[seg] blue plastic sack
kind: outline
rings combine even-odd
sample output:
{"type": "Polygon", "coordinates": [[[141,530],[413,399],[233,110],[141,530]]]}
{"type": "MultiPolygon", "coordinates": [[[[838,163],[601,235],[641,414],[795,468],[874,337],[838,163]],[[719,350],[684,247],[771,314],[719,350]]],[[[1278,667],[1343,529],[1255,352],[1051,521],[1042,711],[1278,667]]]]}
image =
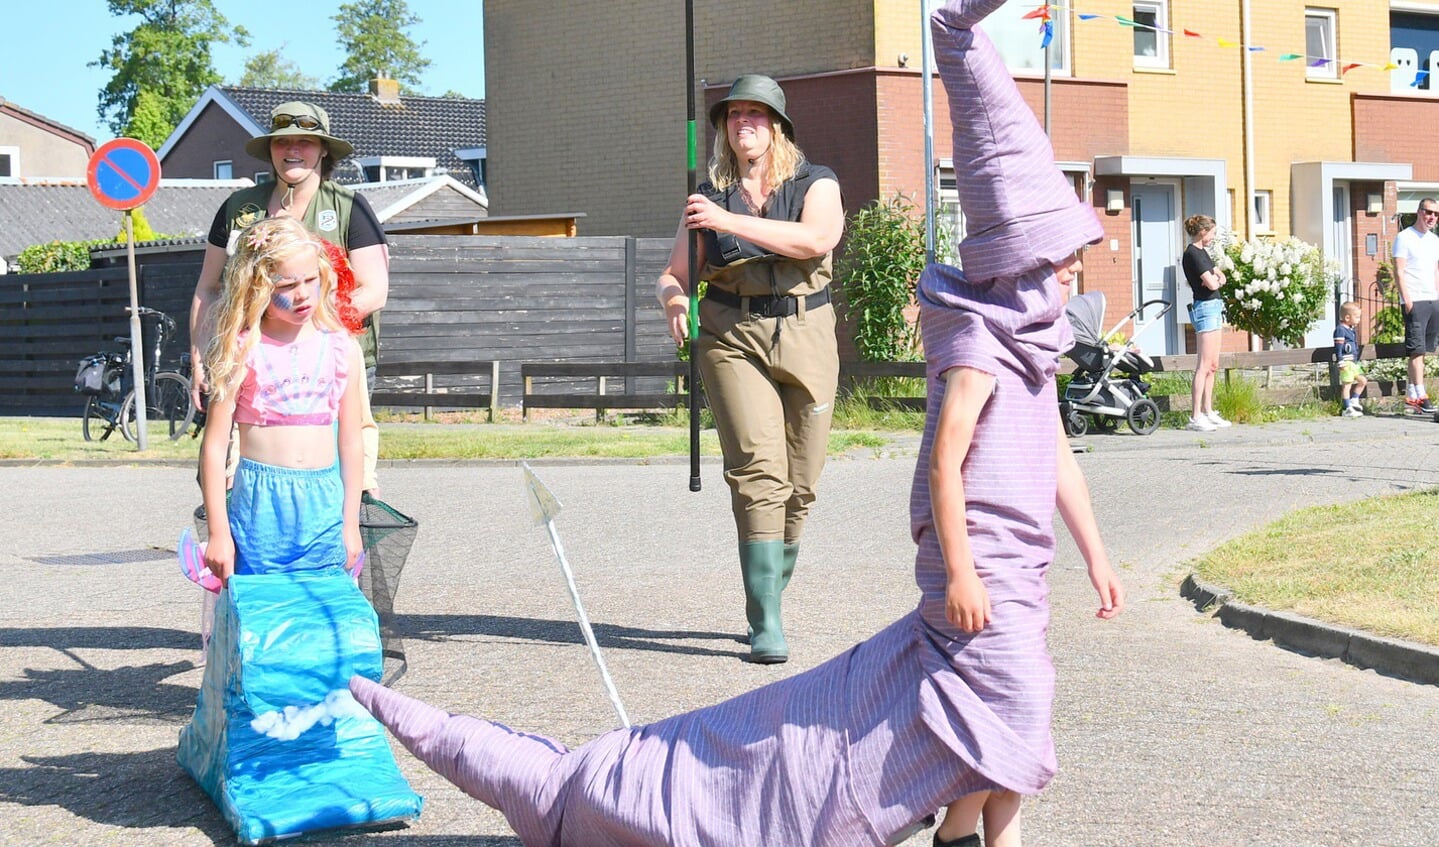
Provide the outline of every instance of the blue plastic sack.
{"type": "Polygon", "coordinates": [[[348,679],[357,674],[378,681],[383,670],[376,613],[344,570],[336,568],[319,571],[233,576],[219,598],[204,677],[192,721],[181,732],[177,760],[215,802],[244,845],[326,830],[399,821],[418,817],[423,802],[399,772],[383,727],[348,696],[348,679]]]}

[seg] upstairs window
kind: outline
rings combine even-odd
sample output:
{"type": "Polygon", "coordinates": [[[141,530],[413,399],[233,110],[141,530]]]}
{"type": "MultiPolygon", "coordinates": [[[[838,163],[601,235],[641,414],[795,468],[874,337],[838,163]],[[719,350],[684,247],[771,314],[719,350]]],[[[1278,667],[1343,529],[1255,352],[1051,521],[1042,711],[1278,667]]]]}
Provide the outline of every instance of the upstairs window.
{"type": "Polygon", "coordinates": [[[1332,9],[1307,8],[1305,12],[1306,52],[1306,77],[1312,79],[1338,79],[1337,58],[1337,12],[1332,9]]]}
{"type": "Polygon", "coordinates": [[[1132,4],[1133,20],[1136,24],[1133,28],[1134,67],[1170,69],[1169,37],[1167,16],[1168,0],[1147,0],[1132,4]]]}

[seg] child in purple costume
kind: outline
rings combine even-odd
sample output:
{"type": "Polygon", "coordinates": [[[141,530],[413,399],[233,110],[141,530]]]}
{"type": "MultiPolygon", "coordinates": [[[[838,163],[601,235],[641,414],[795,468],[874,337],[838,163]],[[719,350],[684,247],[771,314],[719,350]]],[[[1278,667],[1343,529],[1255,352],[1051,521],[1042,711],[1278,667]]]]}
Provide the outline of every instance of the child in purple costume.
{"type": "Polygon", "coordinates": [[[451,715],[357,677],[351,690],[414,754],[480,801],[499,809],[527,847],[848,847],[897,844],[948,805],[936,845],[976,845],[981,813],[990,845],[1018,845],[1019,795],[1040,792],[1056,771],[1050,724],[1054,672],[1044,643],[1048,614],[1045,574],[1054,552],[1052,521],[1056,503],[1089,566],[1104,619],[1118,614],[1124,597],[1098,536],[1085,483],[1060,433],[1053,373],[1070,337],[1059,290],[1076,268],[1075,252],[1103,234],[1092,211],[1081,204],[1054,164],[1051,149],[989,40],[971,27],[1004,0],[952,1],[932,17],[937,57],[951,103],[957,176],[971,234],[959,247],[965,271],[932,265],[921,278],[920,297],[929,376],[929,412],[910,505],[921,599],[917,609],[860,645],[814,669],[713,706],[643,726],[611,731],[572,751],[556,742],[472,717],[451,715]]]}

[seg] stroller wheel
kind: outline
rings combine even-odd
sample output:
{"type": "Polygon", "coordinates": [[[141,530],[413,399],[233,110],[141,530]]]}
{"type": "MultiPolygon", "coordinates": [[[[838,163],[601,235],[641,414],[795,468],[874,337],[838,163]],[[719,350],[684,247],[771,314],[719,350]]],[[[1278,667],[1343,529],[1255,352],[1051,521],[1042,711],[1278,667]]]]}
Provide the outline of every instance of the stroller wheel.
{"type": "Polygon", "coordinates": [[[1089,426],[1088,418],[1082,413],[1070,408],[1065,408],[1063,418],[1063,424],[1067,435],[1071,437],[1082,437],[1088,432],[1089,426]]]}
{"type": "Polygon", "coordinates": [[[1148,435],[1157,430],[1160,422],[1160,413],[1157,404],[1149,398],[1141,398],[1131,405],[1127,411],[1126,417],[1128,425],[1135,434],[1142,435],[1148,435]]]}

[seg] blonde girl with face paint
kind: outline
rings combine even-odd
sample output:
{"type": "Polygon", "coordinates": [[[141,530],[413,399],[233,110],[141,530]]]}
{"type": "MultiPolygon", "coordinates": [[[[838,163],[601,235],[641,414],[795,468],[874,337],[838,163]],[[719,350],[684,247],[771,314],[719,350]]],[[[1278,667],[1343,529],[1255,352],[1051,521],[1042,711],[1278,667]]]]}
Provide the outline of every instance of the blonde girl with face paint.
{"type": "Polygon", "coordinates": [[[362,550],[359,515],[363,462],[361,431],[364,367],[359,346],[341,326],[334,304],[335,273],[321,244],[296,219],[264,219],[244,229],[224,270],[221,294],[211,319],[216,330],[204,358],[210,381],[209,416],[201,449],[201,483],[208,524],[207,566],[225,583],[232,574],[352,568],[362,550]],[[238,424],[240,462],[227,500],[225,472],[227,442],[232,422],[238,424]]]}

